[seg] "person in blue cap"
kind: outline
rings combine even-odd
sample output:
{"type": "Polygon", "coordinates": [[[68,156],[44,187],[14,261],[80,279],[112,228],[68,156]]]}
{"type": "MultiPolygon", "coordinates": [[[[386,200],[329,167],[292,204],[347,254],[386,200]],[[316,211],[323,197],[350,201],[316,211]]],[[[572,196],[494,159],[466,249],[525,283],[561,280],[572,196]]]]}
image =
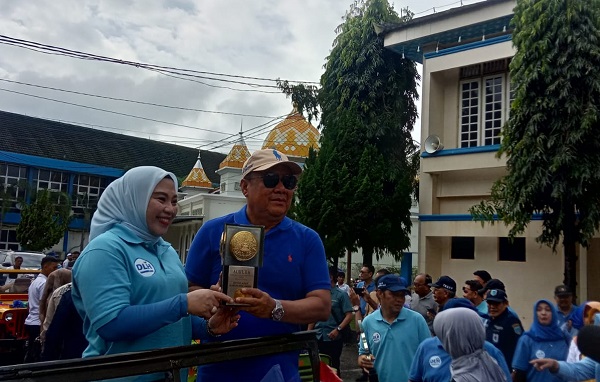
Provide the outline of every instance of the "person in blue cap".
{"type": "Polygon", "coordinates": [[[408,374],[412,360],[420,343],[431,336],[426,322],[422,315],[417,312],[404,308],[405,297],[409,290],[404,279],[398,276],[390,274],[381,277],[377,283],[377,295],[381,307],[366,317],[362,324],[366,342],[359,341],[359,349],[358,366],[369,370],[374,368],[378,376],[380,382],[403,381],[408,381],[408,374]]]}
{"type": "Polygon", "coordinates": [[[523,332],[523,328],[520,319],[508,309],[508,300],[506,292],[500,289],[492,289],[487,292],[486,301],[488,304],[488,314],[490,318],[485,320],[484,324],[486,328],[486,340],[490,342],[502,352],[508,365],[512,365],[513,357],[516,347],[518,341],[523,332]]]}

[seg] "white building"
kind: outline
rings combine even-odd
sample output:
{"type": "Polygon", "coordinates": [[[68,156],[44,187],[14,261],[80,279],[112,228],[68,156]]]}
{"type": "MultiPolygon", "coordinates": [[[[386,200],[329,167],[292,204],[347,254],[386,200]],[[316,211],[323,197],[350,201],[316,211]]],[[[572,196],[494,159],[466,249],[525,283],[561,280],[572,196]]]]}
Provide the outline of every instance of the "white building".
{"type": "MultiPolygon", "coordinates": [[[[423,65],[421,135],[423,140],[432,135],[438,136],[444,148],[433,153],[422,152],[420,183],[420,212],[419,269],[436,277],[446,274],[454,278],[460,286],[465,280],[472,279],[472,272],[483,268],[505,283],[510,302],[528,327],[531,320],[533,302],[541,298],[553,299],[554,287],[563,281],[563,255],[535,242],[540,233],[541,221],[532,221],[527,231],[513,242],[507,240],[508,228],[501,223],[483,225],[472,220],[468,208],[489,197],[492,183],[505,173],[505,159],[496,157],[500,142],[500,130],[509,116],[509,105],[511,100],[509,63],[515,52],[512,44],[510,24],[516,0],[489,0],[414,19],[407,23],[386,30],[384,46],[423,65]]],[[[594,239],[590,251],[580,248],[578,270],[579,286],[577,293],[580,301],[600,298],[600,280],[593,274],[600,264],[598,241],[594,239]]]]}

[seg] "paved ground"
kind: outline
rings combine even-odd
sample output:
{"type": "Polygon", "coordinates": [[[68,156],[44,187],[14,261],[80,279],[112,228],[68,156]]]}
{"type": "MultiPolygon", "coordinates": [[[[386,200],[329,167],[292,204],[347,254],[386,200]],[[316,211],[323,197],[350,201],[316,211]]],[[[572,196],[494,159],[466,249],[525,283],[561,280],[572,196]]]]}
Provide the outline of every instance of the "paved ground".
{"type": "Polygon", "coordinates": [[[357,345],[353,344],[344,346],[340,362],[341,366],[342,378],[344,382],[353,382],[354,380],[362,375],[361,369],[357,365],[358,350],[357,345]]]}

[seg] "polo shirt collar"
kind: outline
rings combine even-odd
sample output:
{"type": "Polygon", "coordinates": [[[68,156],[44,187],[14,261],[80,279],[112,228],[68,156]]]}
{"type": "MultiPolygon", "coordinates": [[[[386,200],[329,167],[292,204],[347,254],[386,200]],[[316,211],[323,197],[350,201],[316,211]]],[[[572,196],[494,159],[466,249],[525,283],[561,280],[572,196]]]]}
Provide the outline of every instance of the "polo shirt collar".
{"type": "Polygon", "coordinates": [[[135,234],[132,230],[128,229],[125,225],[121,224],[117,224],[111,229],[114,233],[116,235],[121,239],[126,242],[130,244],[148,244],[153,246],[160,247],[169,246],[170,244],[165,241],[160,237],[155,243],[151,243],[144,240],[135,234]]]}
{"type": "MultiPolygon", "coordinates": [[[[248,219],[246,210],[248,205],[244,205],[241,209],[234,213],[234,222],[237,224],[250,225],[252,224],[248,219]]],[[[268,234],[275,231],[280,230],[284,230],[289,229],[292,225],[292,220],[286,216],[283,220],[274,227],[269,230],[268,234]]]]}
{"type": "MultiPolygon", "coordinates": [[[[407,314],[405,311],[407,308],[403,306],[399,314],[394,321],[394,323],[399,321],[403,321],[407,318],[407,314]]],[[[381,313],[381,308],[380,308],[371,313],[372,314],[376,314],[375,318],[379,321],[387,322],[383,317],[381,313]]]]}

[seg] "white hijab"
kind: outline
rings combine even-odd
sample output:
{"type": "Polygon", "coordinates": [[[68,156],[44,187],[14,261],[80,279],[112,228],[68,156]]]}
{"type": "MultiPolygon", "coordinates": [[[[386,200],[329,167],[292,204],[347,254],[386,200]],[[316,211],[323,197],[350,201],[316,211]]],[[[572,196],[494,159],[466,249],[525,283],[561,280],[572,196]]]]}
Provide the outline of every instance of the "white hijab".
{"type": "Polygon", "coordinates": [[[473,310],[461,307],[445,310],[437,314],[433,323],[434,331],[441,342],[446,352],[452,357],[451,370],[453,380],[459,382],[506,382],[506,377],[499,365],[483,348],[486,338],[485,329],[479,315],[473,310]]]}
{"type": "Polygon", "coordinates": [[[146,212],[152,193],[159,182],[166,177],[172,178],[176,191],[178,187],[178,182],[175,175],[160,168],[152,166],[143,166],[130,169],[120,178],[111,183],[105,190],[99,200],[97,209],[93,216],[90,231],[90,241],[101,234],[109,230],[115,225],[121,223],[126,226],[144,241],[156,242],[159,238],[149,231],[146,220],[146,212]]]}

